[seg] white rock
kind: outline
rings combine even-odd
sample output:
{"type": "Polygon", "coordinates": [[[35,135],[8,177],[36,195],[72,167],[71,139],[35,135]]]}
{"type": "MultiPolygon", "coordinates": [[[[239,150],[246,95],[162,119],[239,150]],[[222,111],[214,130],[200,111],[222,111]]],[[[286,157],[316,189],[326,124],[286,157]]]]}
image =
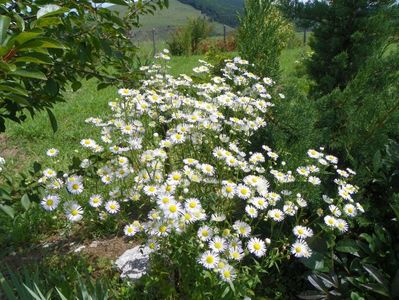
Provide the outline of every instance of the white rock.
{"type": "Polygon", "coordinates": [[[87,248],[83,245],[80,246],[74,250],[75,253],[79,253],[80,252],[85,248],[87,248]]]}
{"type": "Polygon", "coordinates": [[[89,246],[90,248],[94,248],[98,247],[99,243],[98,241],[93,241],[89,246]]]}
{"type": "Polygon", "coordinates": [[[117,267],[121,272],[121,278],[125,278],[127,277],[130,279],[136,280],[140,278],[146,274],[149,264],[149,254],[153,251],[148,247],[137,246],[126,251],[117,259],[115,263],[117,267]]]}

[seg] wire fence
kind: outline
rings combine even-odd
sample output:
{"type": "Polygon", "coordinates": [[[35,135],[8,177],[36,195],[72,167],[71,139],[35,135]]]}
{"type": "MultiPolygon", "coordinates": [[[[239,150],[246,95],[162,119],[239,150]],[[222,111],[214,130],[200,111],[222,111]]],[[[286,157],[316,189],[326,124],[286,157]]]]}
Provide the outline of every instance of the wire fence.
{"type": "MultiPolygon", "coordinates": [[[[169,26],[158,27],[150,29],[137,29],[133,30],[129,33],[129,37],[134,41],[139,42],[148,41],[152,41],[154,37],[158,40],[165,40],[169,39],[172,33],[182,27],[180,26],[167,25],[169,26]]],[[[225,25],[218,24],[218,26],[214,26],[213,30],[209,36],[218,36],[220,37],[231,32],[235,30],[235,29],[225,25]]]]}
{"type": "MultiPolygon", "coordinates": [[[[173,33],[182,26],[177,26],[167,25],[169,26],[158,27],[150,29],[136,29],[130,32],[129,31],[129,36],[134,46],[140,48],[147,53],[151,52],[153,55],[167,46],[167,42],[170,38],[173,33]]],[[[218,27],[215,26],[210,36],[212,38],[224,39],[225,43],[228,38],[229,34],[235,31],[235,29],[226,25],[218,24],[218,27]]],[[[308,41],[309,33],[306,29],[302,30],[296,30],[296,37],[298,44],[306,45],[308,41]]]]}

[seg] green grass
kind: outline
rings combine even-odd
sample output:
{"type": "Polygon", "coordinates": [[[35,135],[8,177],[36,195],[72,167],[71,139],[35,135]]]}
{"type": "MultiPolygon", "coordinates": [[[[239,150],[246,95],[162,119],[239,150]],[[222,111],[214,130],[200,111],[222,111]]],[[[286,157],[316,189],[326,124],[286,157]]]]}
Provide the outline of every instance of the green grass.
{"type": "MultiPolygon", "coordinates": [[[[167,34],[162,33],[170,27],[169,31],[176,27],[182,26],[186,24],[188,19],[191,18],[204,17],[204,15],[198,10],[189,5],[180,2],[176,0],[169,0],[169,8],[161,10],[157,10],[154,15],[144,15],[140,17],[141,26],[137,31],[147,31],[143,39],[146,40],[150,40],[152,37],[150,32],[154,27],[159,38],[160,37],[165,38],[167,34]]],[[[223,26],[221,23],[211,22],[214,28],[213,35],[219,35],[223,34],[223,26]]],[[[110,7],[110,9],[118,11],[123,15],[125,8],[122,6],[115,5],[110,7]]],[[[228,31],[232,31],[231,27],[227,26],[228,31]]]]}
{"type": "MultiPolygon", "coordinates": [[[[65,93],[66,98],[66,102],[56,104],[53,111],[57,119],[59,128],[57,132],[53,133],[48,117],[46,113],[40,113],[36,115],[34,119],[29,118],[26,122],[19,124],[10,122],[7,124],[6,143],[0,144],[0,157],[6,149],[14,148],[18,149],[17,155],[6,157],[10,166],[19,170],[28,169],[34,161],[39,161],[46,160],[45,152],[49,148],[53,147],[60,150],[60,162],[61,166],[66,166],[71,159],[81,148],[79,144],[81,139],[89,137],[98,137],[98,130],[92,126],[85,123],[84,120],[89,117],[101,116],[108,111],[108,102],[117,97],[116,87],[112,87],[98,91],[96,89],[96,82],[92,80],[84,82],[82,87],[79,91],[75,92],[70,91],[65,93]]],[[[200,55],[186,57],[184,56],[172,58],[169,64],[171,68],[170,73],[176,76],[183,73],[190,75],[192,72],[192,68],[198,65],[198,60],[206,58],[200,55]]],[[[295,61],[300,58],[305,48],[288,49],[283,51],[281,58],[282,78],[288,78],[294,71],[295,61]]],[[[141,51],[151,57],[151,45],[147,44],[141,51]]],[[[160,46],[157,50],[161,50],[160,46]]]]}
{"type": "Polygon", "coordinates": [[[283,78],[287,78],[294,74],[295,70],[295,66],[302,56],[306,54],[306,52],[310,50],[308,47],[297,47],[299,48],[285,49],[282,53],[282,54],[280,58],[280,65],[283,78]]]}
{"type": "Polygon", "coordinates": [[[0,145],[0,152],[6,148],[15,147],[19,150],[19,157],[7,157],[8,162],[13,166],[18,165],[23,168],[27,167],[36,160],[41,160],[45,157],[45,153],[48,148],[54,147],[61,150],[60,161],[65,161],[73,155],[75,149],[79,149],[79,143],[81,139],[92,135],[93,131],[89,125],[85,124],[84,120],[91,116],[102,115],[107,109],[107,105],[108,101],[116,97],[116,88],[109,88],[97,91],[95,81],[91,80],[83,83],[82,88],[76,92],[69,92],[65,93],[66,102],[56,104],[53,111],[58,123],[58,131],[53,133],[48,117],[46,113],[40,113],[36,115],[34,119],[30,118],[21,125],[11,122],[7,124],[7,141],[6,145],[0,145]]]}

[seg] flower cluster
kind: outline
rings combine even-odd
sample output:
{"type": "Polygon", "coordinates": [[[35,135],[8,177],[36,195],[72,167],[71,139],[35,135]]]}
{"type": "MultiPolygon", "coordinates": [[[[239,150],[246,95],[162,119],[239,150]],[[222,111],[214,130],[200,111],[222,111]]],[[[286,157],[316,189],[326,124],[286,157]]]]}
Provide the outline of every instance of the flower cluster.
{"type": "Polygon", "coordinates": [[[4,166],[6,162],[4,158],[0,156],[0,171],[1,173],[3,169],[3,165],[4,166]]]}
{"type": "MultiPolygon", "coordinates": [[[[201,249],[197,260],[204,268],[215,271],[225,282],[233,281],[239,274],[240,262],[248,255],[260,260],[267,260],[270,249],[281,249],[284,256],[309,257],[313,254],[308,242],[317,233],[339,234],[347,231],[352,219],[364,210],[353,198],[359,188],[349,183],[354,174],[352,170],[338,168],[338,158],[324,153],[324,149],[309,150],[303,166],[290,166],[266,145],[251,153],[251,137],[266,125],[273,98],[284,99],[284,95],[277,93],[273,79],[259,77],[247,70],[248,62],[240,58],[227,60],[221,76],[211,76],[212,65],[200,60],[201,66],[194,69],[195,78],[184,75],[173,77],[165,73],[161,64],[141,68],[147,75],[138,89],[119,89],[120,100],[109,102],[111,113],[108,118],[90,118],[85,121],[97,127],[102,131],[99,139],[87,137],[80,142],[87,157],[81,160],[81,170],[75,174],[61,174],[50,168],[44,170],[41,181],[46,187],[46,194],[41,204],[47,211],[62,210],[70,221],[80,221],[88,210],[96,211],[101,219],[118,216],[126,222],[123,232],[129,237],[141,234],[147,237],[148,245],[154,249],[162,249],[162,241],[175,234],[195,238],[195,251],[201,249]],[[324,177],[333,181],[336,186],[336,195],[323,194],[324,177]],[[133,214],[138,217],[129,220],[133,214]]],[[[59,151],[50,148],[46,155],[55,157],[59,151]]],[[[168,53],[164,52],[158,58],[169,61],[168,53]]]]}

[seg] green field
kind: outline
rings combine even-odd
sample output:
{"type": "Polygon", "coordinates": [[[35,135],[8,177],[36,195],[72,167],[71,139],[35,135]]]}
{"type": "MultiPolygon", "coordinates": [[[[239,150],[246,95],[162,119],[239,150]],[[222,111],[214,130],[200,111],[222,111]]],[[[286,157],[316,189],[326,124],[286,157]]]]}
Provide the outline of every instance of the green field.
{"type": "MultiPolygon", "coordinates": [[[[30,118],[21,125],[10,122],[7,125],[7,133],[2,136],[0,147],[0,153],[5,156],[11,165],[20,169],[27,169],[33,161],[45,159],[45,152],[48,148],[53,147],[60,149],[61,153],[60,158],[60,163],[67,162],[80,148],[79,143],[81,139],[93,136],[95,130],[84,122],[85,119],[92,116],[102,116],[107,110],[107,103],[117,97],[117,87],[111,87],[98,91],[96,89],[96,82],[93,80],[83,82],[82,88],[76,92],[69,91],[65,93],[66,97],[66,102],[56,104],[53,111],[58,121],[58,131],[53,134],[48,117],[46,113],[39,113],[34,119],[30,118]]],[[[173,57],[169,64],[171,68],[170,73],[174,75],[178,75],[182,73],[191,74],[192,68],[196,66],[199,59],[203,59],[206,57],[199,55],[187,57],[173,57]]],[[[294,70],[295,61],[302,55],[304,47],[295,49],[288,49],[283,52],[281,58],[281,64],[283,77],[288,77],[294,70]]]]}
{"type": "MultiPolygon", "coordinates": [[[[142,33],[140,36],[142,40],[148,40],[152,38],[151,32],[154,28],[157,34],[157,39],[162,38],[162,39],[166,38],[168,32],[174,30],[174,28],[185,25],[190,18],[205,17],[200,11],[187,4],[184,4],[176,0],[169,0],[169,7],[170,8],[156,11],[154,16],[150,14],[142,16],[140,18],[141,27],[136,30],[142,33]]],[[[214,30],[212,35],[223,35],[223,26],[221,23],[213,22],[212,23],[214,30]]],[[[123,15],[125,7],[121,6],[115,5],[110,7],[110,9],[118,11],[123,15]]],[[[232,31],[231,27],[227,26],[227,31],[232,31]]]]}

